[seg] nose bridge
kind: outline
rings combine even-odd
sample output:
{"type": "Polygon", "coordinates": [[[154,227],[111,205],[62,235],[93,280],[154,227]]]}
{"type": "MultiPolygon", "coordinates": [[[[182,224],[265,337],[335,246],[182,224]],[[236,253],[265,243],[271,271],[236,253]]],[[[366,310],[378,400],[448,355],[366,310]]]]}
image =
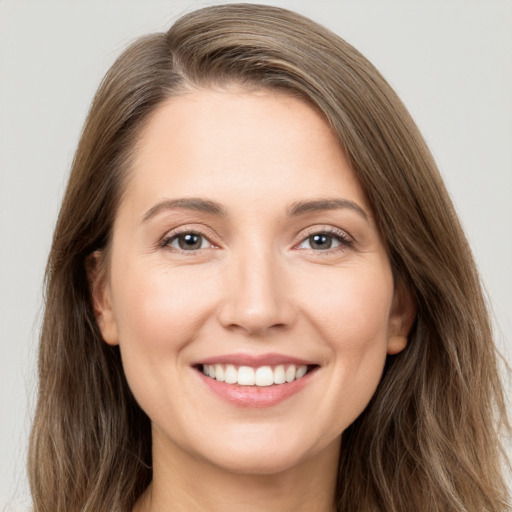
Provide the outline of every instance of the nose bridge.
{"type": "Polygon", "coordinates": [[[271,328],[288,326],[293,322],[295,311],[291,299],[284,270],[276,251],[272,249],[271,244],[261,244],[252,242],[248,243],[233,252],[227,273],[226,291],[225,299],[220,312],[220,321],[225,327],[238,328],[252,334],[260,334],[271,328]]]}

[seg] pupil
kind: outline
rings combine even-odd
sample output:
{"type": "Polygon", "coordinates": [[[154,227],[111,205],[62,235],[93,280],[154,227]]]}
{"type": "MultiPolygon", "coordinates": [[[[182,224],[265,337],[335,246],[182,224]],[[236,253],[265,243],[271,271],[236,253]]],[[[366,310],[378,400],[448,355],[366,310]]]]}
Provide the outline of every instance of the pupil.
{"type": "Polygon", "coordinates": [[[310,246],[315,249],[318,249],[325,250],[330,248],[332,244],[332,239],[330,236],[323,234],[318,234],[310,237],[310,246]]]}
{"type": "Polygon", "coordinates": [[[179,238],[179,242],[180,248],[187,250],[200,248],[201,242],[200,235],[194,234],[185,234],[179,238]]]}

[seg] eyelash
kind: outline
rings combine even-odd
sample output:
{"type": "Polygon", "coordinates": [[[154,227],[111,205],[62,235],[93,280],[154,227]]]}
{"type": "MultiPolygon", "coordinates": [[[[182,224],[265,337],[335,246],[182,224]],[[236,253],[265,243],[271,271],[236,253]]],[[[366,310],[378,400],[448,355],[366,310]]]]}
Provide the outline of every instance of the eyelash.
{"type": "Polygon", "coordinates": [[[205,248],[201,248],[193,250],[186,250],[178,248],[171,247],[171,243],[176,240],[178,240],[180,236],[187,235],[195,235],[207,241],[210,245],[210,247],[216,247],[210,240],[211,236],[204,234],[197,230],[193,229],[188,229],[184,228],[170,233],[163,237],[159,244],[159,248],[168,248],[177,252],[184,253],[197,253],[205,248]]]}
{"type": "Polygon", "coordinates": [[[314,250],[316,249],[301,249],[322,255],[328,255],[354,247],[354,241],[347,233],[341,230],[333,228],[322,229],[312,228],[302,238],[300,242],[293,247],[295,248],[306,242],[313,236],[324,235],[332,238],[339,242],[339,245],[333,248],[314,250]]]}
{"type": "MultiPolygon", "coordinates": [[[[354,246],[353,240],[346,232],[332,228],[326,229],[310,229],[293,248],[300,251],[297,247],[304,243],[313,236],[324,235],[333,238],[340,244],[334,248],[322,249],[316,250],[312,248],[301,249],[318,254],[326,255],[345,250],[354,246]]],[[[177,252],[196,254],[206,248],[202,248],[187,250],[170,246],[171,243],[179,239],[180,236],[187,235],[196,235],[206,241],[210,244],[209,248],[216,247],[210,240],[211,236],[204,234],[197,230],[185,228],[171,233],[163,237],[158,244],[159,248],[168,248],[177,252]]]]}

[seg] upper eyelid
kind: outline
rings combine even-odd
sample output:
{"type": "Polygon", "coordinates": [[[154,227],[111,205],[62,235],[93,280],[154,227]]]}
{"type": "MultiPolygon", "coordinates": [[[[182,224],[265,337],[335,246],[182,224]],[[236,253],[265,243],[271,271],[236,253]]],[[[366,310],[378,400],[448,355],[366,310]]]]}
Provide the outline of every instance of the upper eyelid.
{"type": "Polygon", "coordinates": [[[218,238],[218,237],[212,228],[202,225],[198,228],[196,224],[189,224],[170,229],[165,232],[161,238],[171,238],[183,234],[190,233],[194,233],[203,236],[211,241],[211,238],[218,238]]]}
{"type": "MultiPolygon", "coordinates": [[[[165,245],[172,239],[186,233],[194,233],[204,237],[213,245],[221,246],[217,241],[219,238],[213,229],[205,225],[200,225],[198,228],[196,224],[190,224],[181,226],[168,230],[159,240],[159,245],[165,245]]],[[[332,235],[336,235],[348,242],[354,243],[355,239],[350,233],[343,229],[330,225],[313,225],[300,230],[291,246],[295,247],[310,236],[322,233],[332,235]]]]}
{"type": "Polygon", "coordinates": [[[298,251],[304,251],[308,253],[325,256],[334,254],[344,250],[353,249],[355,246],[355,239],[345,230],[332,226],[310,226],[305,233],[303,230],[297,241],[292,245],[292,249],[298,251]],[[307,240],[311,236],[316,234],[326,234],[330,236],[337,237],[340,239],[340,245],[336,247],[322,250],[305,248],[301,249],[298,247],[307,240]]]}
{"type": "MultiPolygon", "coordinates": [[[[215,234],[212,229],[205,226],[199,229],[192,224],[190,225],[186,225],[171,229],[166,231],[163,236],[159,237],[158,246],[162,248],[168,245],[170,241],[178,237],[183,234],[192,233],[199,235],[207,239],[209,243],[213,246],[219,245],[212,239],[216,238],[215,234]]],[[[203,250],[204,249],[197,249],[195,252],[203,250]]]]}
{"type": "Polygon", "coordinates": [[[326,225],[316,225],[303,229],[297,236],[297,243],[298,243],[306,238],[315,234],[320,234],[322,233],[332,235],[337,235],[343,238],[354,242],[354,237],[347,231],[343,229],[337,227],[326,225]]]}

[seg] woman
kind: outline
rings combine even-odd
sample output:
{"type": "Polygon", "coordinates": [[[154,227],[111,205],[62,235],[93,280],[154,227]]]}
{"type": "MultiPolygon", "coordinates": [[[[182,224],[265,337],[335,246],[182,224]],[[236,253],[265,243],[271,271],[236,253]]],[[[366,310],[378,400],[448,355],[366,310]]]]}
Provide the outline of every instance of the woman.
{"type": "Polygon", "coordinates": [[[233,510],[504,511],[509,504],[500,466],[499,427],[506,419],[488,318],[472,256],[434,162],[408,113],[383,78],[357,51],[329,31],[292,12],[264,6],[230,5],[196,11],[179,19],[167,33],[147,36],[130,47],[111,68],[96,95],[78,148],[56,230],[47,273],[47,301],[40,350],[40,390],[30,452],[30,472],[35,510],[233,510]]]}

